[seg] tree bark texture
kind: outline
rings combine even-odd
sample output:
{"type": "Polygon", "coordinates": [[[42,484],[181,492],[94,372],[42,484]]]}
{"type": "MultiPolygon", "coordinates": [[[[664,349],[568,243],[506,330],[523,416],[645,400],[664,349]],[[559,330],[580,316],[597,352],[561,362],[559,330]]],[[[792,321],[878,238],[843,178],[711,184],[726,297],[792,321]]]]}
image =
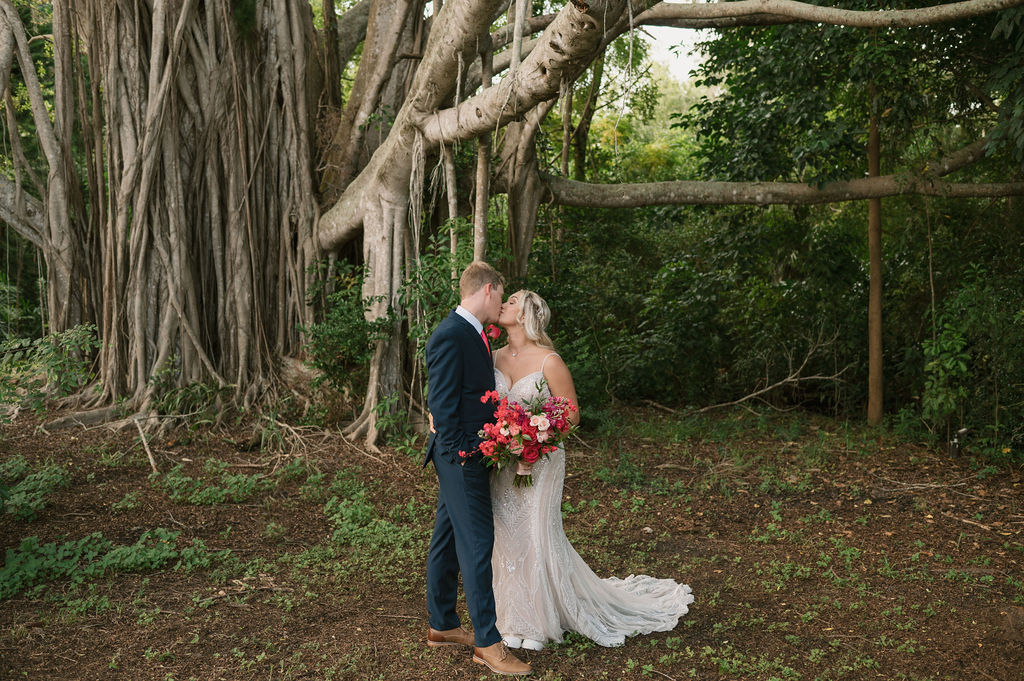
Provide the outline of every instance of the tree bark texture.
{"type": "MultiPolygon", "coordinates": [[[[66,109],[70,95],[65,80],[59,76],[55,86],[56,91],[54,120],[51,124],[37,73],[28,46],[28,38],[17,11],[10,0],[1,0],[0,8],[0,34],[7,33],[13,37],[14,49],[26,86],[39,142],[48,166],[45,194],[46,227],[41,235],[44,246],[42,252],[48,275],[47,298],[48,327],[52,331],[60,331],[80,323],[83,319],[82,290],[79,286],[81,258],[79,250],[80,242],[73,238],[80,230],[71,213],[68,180],[73,175],[72,160],[67,153],[71,132],[68,125],[66,109]]],[[[56,67],[68,68],[67,7],[60,0],[54,6],[54,54],[56,67]]]]}
{"type": "Polygon", "coordinates": [[[360,151],[371,117],[378,112],[381,94],[392,73],[401,41],[395,38],[401,34],[413,4],[410,0],[375,0],[370,7],[363,52],[355,81],[340,122],[325,156],[325,171],[321,189],[326,199],[337,197],[356,174],[360,157],[360,151]]]}
{"type": "Polygon", "coordinates": [[[320,253],[314,233],[317,211],[312,184],[310,129],[313,115],[305,86],[312,66],[306,57],[315,46],[309,5],[275,0],[258,11],[252,31],[240,35],[228,1],[80,1],[71,14],[67,0],[54,2],[54,35],[58,77],[54,124],[36,122],[45,137],[50,174],[43,252],[47,254],[52,330],[63,330],[83,319],[69,310],[83,291],[95,293],[98,309],[93,310],[102,341],[98,371],[102,391],[94,402],[124,399],[131,409],[150,411],[156,376],[166,371],[175,386],[205,381],[232,388],[242,407],[254,403],[274,382],[277,358],[300,349],[299,326],[312,322],[305,300],[310,268],[320,253]],[[81,192],[81,182],[62,164],[74,116],[83,130],[103,137],[87,147],[92,217],[67,215],[71,183],[81,192]],[[87,93],[77,64],[87,64],[95,89],[87,93]]]}

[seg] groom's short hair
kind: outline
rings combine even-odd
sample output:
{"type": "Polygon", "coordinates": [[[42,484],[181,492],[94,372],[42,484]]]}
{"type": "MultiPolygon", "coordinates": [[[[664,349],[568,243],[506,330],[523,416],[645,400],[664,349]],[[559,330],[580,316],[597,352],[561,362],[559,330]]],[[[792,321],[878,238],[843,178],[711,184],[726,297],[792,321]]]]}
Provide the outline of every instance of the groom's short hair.
{"type": "Polygon", "coordinates": [[[466,267],[459,280],[460,296],[467,299],[490,282],[495,289],[499,286],[504,287],[504,278],[496,269],[484,261],[474,260],[466,267]]]}

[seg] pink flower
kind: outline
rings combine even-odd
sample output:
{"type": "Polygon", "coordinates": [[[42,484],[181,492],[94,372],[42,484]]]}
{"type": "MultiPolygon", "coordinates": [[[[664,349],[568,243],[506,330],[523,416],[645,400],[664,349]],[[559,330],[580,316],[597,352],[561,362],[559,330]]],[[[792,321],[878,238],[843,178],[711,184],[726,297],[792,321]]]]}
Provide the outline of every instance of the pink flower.
{"type": "Polygon", "coordinates": [[[530,425],[536,427],[540,431],[546,431],[551,425],[549,419],[543,414],[531,416],[530,425]]]}
{"type": "Polygon", "coordinates": [[[486,327],[486,334],[490,339],[494,340],[498,338],[501,333],[501,329],[493,324],[491,324],[486,327]]]}

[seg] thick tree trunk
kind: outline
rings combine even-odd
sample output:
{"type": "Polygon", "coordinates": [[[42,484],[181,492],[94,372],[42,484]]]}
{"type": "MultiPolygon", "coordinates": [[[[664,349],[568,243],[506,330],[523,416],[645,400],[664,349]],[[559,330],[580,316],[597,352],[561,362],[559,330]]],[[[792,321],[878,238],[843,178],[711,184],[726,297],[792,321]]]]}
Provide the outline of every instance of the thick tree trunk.
{"type": "MultiPolygon", "coordinates": [[[[297,328],[312,321],[305,300],[310,268],[320,253],[313,232],[317,215],[312,186],[310,136],[312,117],[305,85],[313,67],[306,54],[315,44],[309,5],[278,0],[256,15],[252,34],[238,35],[228,0],[141,1],[127,5],[97,0],[79,3],[71,14],[67,0],[57,0],[53,7],[56,94],[52,126],[37,94],[33,68],[22,69],[37,105],[36,125],[49,164],[45,224],[37,239],[46,258],[52,331],[95,317],[102,338],[97,375],[103,390],[93,402],[121,401],[128,408],[149,413],[160,390],[208,380],[231,389],[242,407],[254,403],[274,384],[277,358],[302,347],[297,328]],[[70,162],[70,138],[76,123],[83,136],[92,206],[88,216],[70,162]],[[88,59],[71,51],[79,43],[88,59]],[[97,305],[81,304],[85,292],[97,305]],[[87,62],[91,78],[80,72],[87,62]]],[[[0,0],[5,25],[18,18],[8,0],[0,0]]],[[[36,229],[34,203],[27,201],[26,228],[36,229]]]]}

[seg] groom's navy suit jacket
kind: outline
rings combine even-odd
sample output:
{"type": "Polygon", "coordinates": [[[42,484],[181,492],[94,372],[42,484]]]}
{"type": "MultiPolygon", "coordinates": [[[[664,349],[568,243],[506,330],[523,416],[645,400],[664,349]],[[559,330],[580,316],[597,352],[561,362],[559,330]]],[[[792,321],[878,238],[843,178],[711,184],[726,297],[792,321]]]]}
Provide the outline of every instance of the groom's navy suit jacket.
{"type": "Polygon", "coordinates": [[[440,456],[453,463],[462,463],[460,452],[474,453],[481,441],[478,433],[485,423],[493,420],[495,409],[493,402],[481,403],[484,392],[495,389],[492,359],[480,336],[469,322],[453,311],[433,332],[426,347],[426,361],[429,385],[428,404],[435,432],[431,434],[423,465],[440,456]]]}
{"type": "Polygon", "coordinates": [[[462,580],[477,646],[489,646],[501,640],[496,624],[491,562],[494,539],[489,474],[477,449],[481,441],[478,433],[486,422],[493,420],[495,408],[492,402],[482,403],[480,398],[495,387],[492,359],[483,340],[467,320],[453,312],[434,330],[425,348],[428,377],[428,403],[435,431],[430,437],[423,465],[433,460],[439,481],[437,513],[427,561],[427,600],[430,627],[444,631],[460,626],[456,605],[459,573],[462,580]],[[472,454],[464,459],[459,452],[472,454]]]}

